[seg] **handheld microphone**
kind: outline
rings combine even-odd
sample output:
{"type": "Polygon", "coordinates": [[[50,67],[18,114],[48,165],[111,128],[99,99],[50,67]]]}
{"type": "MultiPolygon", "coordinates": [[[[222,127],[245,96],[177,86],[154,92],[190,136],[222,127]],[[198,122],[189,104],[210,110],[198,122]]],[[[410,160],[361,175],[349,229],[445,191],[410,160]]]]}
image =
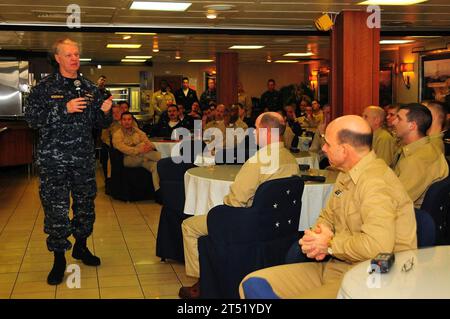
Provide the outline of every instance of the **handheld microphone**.
{"type": "Polygon", "coordinates": [[[81,97],[81,81],[77,79],[77,80],[74,81],[74,85],[76,88],[76,92],[77,90],[78,97],[81,97]]]}

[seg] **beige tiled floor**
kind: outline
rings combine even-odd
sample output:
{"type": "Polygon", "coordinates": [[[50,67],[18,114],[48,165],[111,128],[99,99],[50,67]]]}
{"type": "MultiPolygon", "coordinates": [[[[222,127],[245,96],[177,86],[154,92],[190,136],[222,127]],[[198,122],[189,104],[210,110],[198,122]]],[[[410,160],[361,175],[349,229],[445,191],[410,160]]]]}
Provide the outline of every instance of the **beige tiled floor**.
{"type": "Polygon", "coordinates": [[[79,264],[81,271],[81,288],[69,288],[65,282],[57,286],[49,286],[46,282],[47,275],[52,266],[53,256],[47,249],[45,242],[46,236],[43,232],[43,213],[38,193],[38,177],[27,178],[26,168],[0,169],[0,298],[46,299],[63,298],[109,299],[114,298],[176,298],[181,285],[192,285],[196,280],[185,276],[184,265],[177,263],[161,263],[159,258],[155,256],[156,236],[159,220],[160,206],[152,201],[129,203],[113,200],[104,194],[103,180],[98,174],[98,195],[96,201],[96,219],[93,236],[89,238],[88,245],[102,260],[102,265],[98,267],[89,267],[73,260],[69,253],[66,254],[68,264],[79,264]]]}

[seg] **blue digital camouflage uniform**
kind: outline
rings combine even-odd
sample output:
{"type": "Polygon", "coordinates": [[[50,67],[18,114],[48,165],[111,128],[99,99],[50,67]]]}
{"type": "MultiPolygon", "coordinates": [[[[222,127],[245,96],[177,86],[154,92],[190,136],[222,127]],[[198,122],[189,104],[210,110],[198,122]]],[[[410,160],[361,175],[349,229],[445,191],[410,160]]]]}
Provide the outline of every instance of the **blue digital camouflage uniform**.
{"type": "Polygon", "coordinates": [[[87,238],[92,232],[95,218],[94,201],[96,194],[95,165],[95,147],[92,133],[94,127],[108,127],[112,121],[111,112],[105,115],[100,108],[103,102],[103,97],[96,86],[88,80],[78,75],[78,79],[81,83],[79,94],[73,83],[75,79],[65,78],[57,72],[43,79],[30,93],[25,110],[25,118],[31,127],[38,130],[39,135],[37,157],[37,162],[40,172],[40,196],[45,215],[44,226],[44,232],[49,235],[47,239],[47,246],[49,250],[59,252],[71,249],[71,243],[67,238],[72,234],[77,238],[87,238]],[[87,108],[81,113],[68,113],[66,104],[71,100],[80,96],[87,98],[87,108]],[[69,220],[70,193],[72,197],[73,220],[69,220]]]}

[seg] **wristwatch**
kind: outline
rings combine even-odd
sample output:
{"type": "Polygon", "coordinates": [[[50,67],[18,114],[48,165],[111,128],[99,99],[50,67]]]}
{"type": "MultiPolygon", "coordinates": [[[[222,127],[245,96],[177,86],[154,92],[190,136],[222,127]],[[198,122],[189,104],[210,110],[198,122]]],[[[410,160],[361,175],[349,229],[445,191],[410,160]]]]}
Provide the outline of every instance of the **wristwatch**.
{"type": "Polygon", "coordinates": [[[327,253],[330,255],[334,254],[333,253],[332,246],[332,241],[333,239],[331,238],[328,243],[327,253]]]}

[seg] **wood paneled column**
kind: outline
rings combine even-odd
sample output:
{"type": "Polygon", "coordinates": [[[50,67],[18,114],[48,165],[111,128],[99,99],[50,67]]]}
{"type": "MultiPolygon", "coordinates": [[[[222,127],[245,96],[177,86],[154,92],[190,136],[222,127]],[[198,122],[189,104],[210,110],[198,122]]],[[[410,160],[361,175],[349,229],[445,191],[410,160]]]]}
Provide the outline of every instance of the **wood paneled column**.
{"type": "Polygon", "coordinates": [[[237,102],[238,100],[237,86],[238,82],[238,53],[216,53],[216,66],[217,72],[216,76],[217,98],[217,103],[222,103],[227,106],[237,102]]]}
{"type": "Polygon", "coordinates": [[[378,105],[379,97],[379,71],[380,49],[379,43],[380,37],[380,28],[369,28],[367,24],[367,19],[370,14],[366,12],[352,11],[343,11],[338,15],[331,33],[331,58],[332,62],[331,83],[331,96],[332,114],[333,118],[343,115],[354,114],[361,115],[364,108],[370,105],[378,105]]]}

